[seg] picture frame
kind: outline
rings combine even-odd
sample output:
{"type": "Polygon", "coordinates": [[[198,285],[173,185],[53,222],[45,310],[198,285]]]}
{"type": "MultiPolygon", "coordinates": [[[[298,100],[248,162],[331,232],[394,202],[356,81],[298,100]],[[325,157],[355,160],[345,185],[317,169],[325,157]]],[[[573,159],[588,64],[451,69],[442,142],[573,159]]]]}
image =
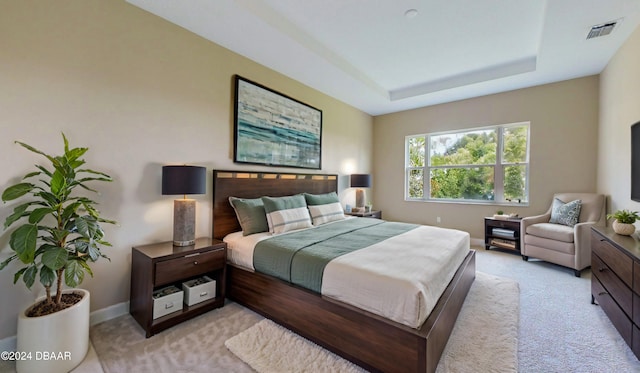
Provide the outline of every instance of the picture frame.
{"type": "Polygon", "coordinates": [[[235,74],[234,127],[234,163],[257,164],[278,167],[287,167],[317,169],[321,169],[322,131],[322,111],[295,99],[257,83],[239,76],[235,74]]]}

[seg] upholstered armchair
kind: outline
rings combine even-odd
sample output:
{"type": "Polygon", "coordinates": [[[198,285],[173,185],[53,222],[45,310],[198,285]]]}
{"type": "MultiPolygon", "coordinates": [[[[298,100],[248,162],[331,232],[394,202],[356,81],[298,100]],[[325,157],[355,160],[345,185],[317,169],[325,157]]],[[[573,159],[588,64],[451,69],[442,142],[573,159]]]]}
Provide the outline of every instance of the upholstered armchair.
{"type": "Polygon", "coordinates": [[[601,194],[585,193],[563,193],[554,195],[552,205],[546,213],[538,216],[526,217],[521,220],[521,252],[523,260],[527,261],[529,257],[536,258],[573,269],[576,277],[580,277],[581,271],[591,265],[590,227],[594,225],[604,226],[606,221],[605,196],[601,194]],[[575,205],[579,205],[579,215],[575,205]]]}

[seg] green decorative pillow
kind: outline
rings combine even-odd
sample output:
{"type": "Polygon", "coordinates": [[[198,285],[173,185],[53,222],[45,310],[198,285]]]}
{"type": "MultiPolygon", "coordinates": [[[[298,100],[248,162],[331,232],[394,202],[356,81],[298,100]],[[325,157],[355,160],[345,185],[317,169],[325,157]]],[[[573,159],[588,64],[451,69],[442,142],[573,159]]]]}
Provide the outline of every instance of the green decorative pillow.
{"type": "Polygon", "coordinates": [[[340,203],[338,196],[335,191],[330,193],[322,194],[314,194],[304,193],[305,200],[308,206],[322,205],[334,203],[340,203]]]}
{"type": "Polygon", "coordinates": [[[566,203],[565,203],[557,198],[554,198],[551,214],[550,223],[560,224],[572,227],[579,222],[578,221],[581,209],[581,200],[576,200],[566,203]]]}
{"type": "Polygon", "coordinates": [[[261,197],[265,208],[269,230],[272,233],[277,234],[299,229],[307,228],[312,226],[311,219],[307,207],[305,197],[301,194],[284,197],[261,197]]]}
{"type": "Polygon", "coordinates": [[[266,216],[265,208],[261,198],[251,199],[245,199],[233,197],[229,197],[229,201],[234,209],[243,232],[243,237],[255,233],[268,232],[269,228],[266,216]]]}

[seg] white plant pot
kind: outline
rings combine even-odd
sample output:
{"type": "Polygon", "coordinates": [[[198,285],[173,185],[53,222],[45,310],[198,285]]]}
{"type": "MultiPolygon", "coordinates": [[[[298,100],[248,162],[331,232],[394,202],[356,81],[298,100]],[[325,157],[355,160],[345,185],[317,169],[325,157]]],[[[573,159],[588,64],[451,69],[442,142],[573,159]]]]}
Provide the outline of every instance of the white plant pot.
{"type": "MultiPolygon", "coordinates": [[[[83,294],[82,300],[71,307],[55,313],[38,317],[27,317],[26,314],[30,307],[19,314],[17,329],[17,346],[16,351],[23,355],[24,359],[17,359],[16,364],[17,373],[43,372],[54,373],[69,372],[83,361],[88,351],[89,344],[90,308],[90,295],[88,291],[83,289],[72,289],[63,291],[64,293],[79,292],[83,294]]],[[[41,296],[35,304],[45,298],[41,296]]]]}
{"type": "Polygon", "coordinates": [[[635,233],[635,224],[621,223],[616,220],[613,221],[612,227],[615,233],[622,235],[626,235],[629,236],[635,233]]]}

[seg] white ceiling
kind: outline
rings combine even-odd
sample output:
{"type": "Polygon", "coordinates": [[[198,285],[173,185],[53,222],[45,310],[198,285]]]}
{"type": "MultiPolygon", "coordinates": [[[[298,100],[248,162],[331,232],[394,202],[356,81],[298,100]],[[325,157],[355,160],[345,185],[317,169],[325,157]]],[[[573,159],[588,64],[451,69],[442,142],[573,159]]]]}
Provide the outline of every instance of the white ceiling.
{"type": "Polygon", "coordinates": [[[248,58],[373,115],[377,115],[601,73],[615,52],[640,23],[640,0],[180,0],[126,0],[133,4],[248,58]],[[611,35],[585,40],[591,26],[619,20],[611,35]],[[415,18],[406,17],[405,12],[411,9],[419,11],[415,18]]]}

